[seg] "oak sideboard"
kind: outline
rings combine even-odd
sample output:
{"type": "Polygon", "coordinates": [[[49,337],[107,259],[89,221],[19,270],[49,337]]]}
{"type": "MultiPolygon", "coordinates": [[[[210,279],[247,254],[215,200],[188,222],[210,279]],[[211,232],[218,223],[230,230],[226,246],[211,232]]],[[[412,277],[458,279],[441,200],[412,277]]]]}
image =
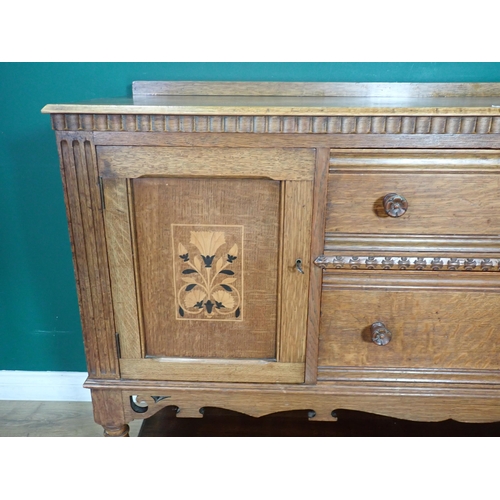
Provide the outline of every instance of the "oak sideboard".
{"type": "Polygon", "coordinates": [[[95,418],[107,436],[126,436],[130,420],[147,418],[166,406],[176,406],[178,417],[202,417],[204,407],[224,408],[255,416],[296,409],[309,410],[310,420],[335,420],[335,409],[350,409],[418,421],[499,422],[500,418],[500,84],[432,83],[138,82],[134,82],[132,98],[48,105],[42,111],[50,114],[59,153],[88,370],[85,386],[91,390],[95,418]]]}

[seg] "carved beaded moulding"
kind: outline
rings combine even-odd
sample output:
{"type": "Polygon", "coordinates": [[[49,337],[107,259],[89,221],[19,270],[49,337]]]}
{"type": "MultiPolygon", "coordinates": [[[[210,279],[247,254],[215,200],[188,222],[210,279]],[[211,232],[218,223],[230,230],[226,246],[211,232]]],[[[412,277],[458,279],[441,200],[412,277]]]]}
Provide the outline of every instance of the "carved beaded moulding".
{"type": "Polygon", "coordinates": [[[500,259],[486,258],[467,258],[445,257],[400,257],[386,256],[382,257],[366,256],[329,256],[321,255],[315,260],[315,264],[324,269],[378,270],[410,270],[433,271],[500,271],[500,259]]]}
{"type": "Polygon", "coordinates": [[[268,133],[359,134],[490,134],[500,133],[500,117],[478,116],[455,117],[451,116],[352,116],[192,116],[162,115],[125,115],[89,114],[51,114],[53,129],[59,131],[100,131],[161,132],[268,133]]]}

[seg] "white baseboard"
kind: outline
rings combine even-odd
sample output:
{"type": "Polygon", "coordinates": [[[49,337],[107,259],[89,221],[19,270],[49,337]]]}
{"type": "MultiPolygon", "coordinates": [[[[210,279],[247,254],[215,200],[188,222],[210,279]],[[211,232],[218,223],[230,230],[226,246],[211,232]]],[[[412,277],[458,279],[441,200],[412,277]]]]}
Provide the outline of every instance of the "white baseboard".
{"type": "Polygon", "coordinates": [[[44,401],[91,401],[90,390],[82,388],[82,386],[87,377],[87,372],[47,372],[25,371],[0,371],[0,400],[21,400],[44,401]]]}

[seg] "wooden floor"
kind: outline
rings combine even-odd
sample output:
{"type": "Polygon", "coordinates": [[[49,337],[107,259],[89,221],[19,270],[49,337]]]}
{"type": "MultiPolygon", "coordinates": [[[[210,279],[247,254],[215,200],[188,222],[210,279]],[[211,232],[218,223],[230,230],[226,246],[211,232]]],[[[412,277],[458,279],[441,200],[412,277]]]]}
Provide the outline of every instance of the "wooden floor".
{"type": "MultiPolygon", "coordinates": [[[[92,404],[88,402],[51,402],[29,401],[2,401],[0,403],[0,437],[102,437],[103,433],[102,427],[96,424],[93,419],[92,404]]],[[[137,437],[143,420],[136,420],[130,424],[130,436],[137,437]]]]}
{"type": "MultiPolygon", "coordinates": [[[[205,408],[204,419],[177,418],[173,407],[168,407],[146,420],[137,420],[130,423],[130,437],[161,437],[165,436],[192,437],[214,436],[225,437],[243,436],[318,437],[348,436],[365,437],[379,436],[383,437],[398,436],[450,436],[454,437],[471,436],[500,436],[500,423],[469,424],[450,421],[434,423],[412,422],[359,412],[344,410],[337,410],[338,422],[309,422],[307,416],[307,411],[284,412],[255,419],[251,417],[226,410],[211,408],[205,408]]],[[[22,401],[0,401],[0,437],[102,437],[102,428],[94,423],[91,403],[83,402],[44,402],[22,401]]]]}

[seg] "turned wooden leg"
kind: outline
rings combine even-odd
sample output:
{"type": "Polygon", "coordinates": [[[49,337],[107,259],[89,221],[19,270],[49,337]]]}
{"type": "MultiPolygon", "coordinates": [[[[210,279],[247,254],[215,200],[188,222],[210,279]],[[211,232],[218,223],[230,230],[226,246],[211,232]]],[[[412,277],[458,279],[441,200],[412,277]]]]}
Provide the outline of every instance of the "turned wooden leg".
{"type": "Polygon", "coordinates": [[[129,432],[128,419],[125,418],[123,404],[123,400],[121,391],[100,389],[91,389],[95,422],[101,425],[104,429],[104,437],[129,437],[129,432]]]}
{"type": "Polygon", "coordinates": [[[103,426],[104,430],[104,434],[103,432],[104,437],[129,437],[129,425],[126,424],[121,427],[115,427],[103,426]]]}

